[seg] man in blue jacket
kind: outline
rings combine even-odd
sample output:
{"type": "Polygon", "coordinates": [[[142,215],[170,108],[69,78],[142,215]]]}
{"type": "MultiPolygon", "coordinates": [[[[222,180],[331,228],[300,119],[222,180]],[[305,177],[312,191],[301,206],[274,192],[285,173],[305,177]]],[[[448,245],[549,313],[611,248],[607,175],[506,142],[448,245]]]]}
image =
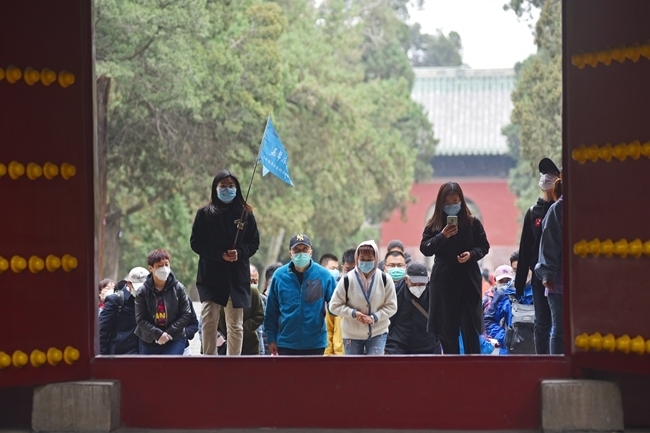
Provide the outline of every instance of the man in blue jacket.
{"type": "Polygon", "coordinates": [[[298,234],[290,239],[290,250],[291,262],[277,269],[274,274],[269,288],[264,326],[267,336],[271,355],[317,355],[322,356],[327,345],[327,333],[325,323],[325,306],[330,300],[336,284],[335,279],[328,270],[313,261],[311,240],[304,234],[298,234]]]}

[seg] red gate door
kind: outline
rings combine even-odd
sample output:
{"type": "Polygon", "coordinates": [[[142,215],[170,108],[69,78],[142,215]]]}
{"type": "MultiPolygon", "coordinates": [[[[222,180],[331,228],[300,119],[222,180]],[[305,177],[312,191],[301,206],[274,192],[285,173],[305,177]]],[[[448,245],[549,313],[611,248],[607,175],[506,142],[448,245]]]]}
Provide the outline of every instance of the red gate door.
{"type": "Polygon", "coordinates": [[[650,425],[650,395],[647,390],[650,385],[650,285],[648,275],[650,268],[650,95],[650,32],[648,25],[650,2],[631,0],[570,0],[564,4],[565,101],[564,128],[564,166],[567,181],[565,211],[565,262],[569,264],[570,306],[566,319],[571,321],[572,336],[566,347],[572,347],[572,364],[590,377],[617,379],[623,391],[626,425],[650,425]]]}
{"type": "Polygon", "coordinates": [[[0,420],[5,421],[23,417],[28,410],[19,396],[30,395],[29,389],[20,393],[16,388],[51,382],[90,378],[90,360],[94,353],[93,331],[96,321],[93,186],[93,82],[91,2],[79,0],[3,2],[0,12],[0,220],[0,380],[0,420]]]}

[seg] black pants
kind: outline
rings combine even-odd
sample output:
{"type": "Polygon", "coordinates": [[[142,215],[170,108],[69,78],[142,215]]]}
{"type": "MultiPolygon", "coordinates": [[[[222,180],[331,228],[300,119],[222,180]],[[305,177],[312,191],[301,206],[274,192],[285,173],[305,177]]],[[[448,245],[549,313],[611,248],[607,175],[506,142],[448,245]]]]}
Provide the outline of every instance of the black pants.
{"type": "Polygon", "coordinates": [[[532,285],[533,301],[535,316],[534,330],[535,350],[538,355],[550,353],[550,345],[551,313],[548,301],[545,295],[545,289],[540,279],[533,273],[531,284],[532,285]]]}
{"type": "Polygon", "coordinates": [[[306,349],[300,350],[285,348],[278,347],[278,355],[287,356],[301,356],[301,355],[305,356],[312,355],[323,356],[325,348],[315,349],[306,349]]]}
{"type": "MultiPolygon", "coordinates": [[[[469,312],[461,310],[460,323],[460,329],[463,340],[464,352],[466,354],[481,354],[478,334],[476,332],[472,318],[469,312]]],[[[453,336],[438,336],[439,339],[442,346],[442,350],[445,355],[456,354],[460,354],[460,347],[458,334],[453,336]]]]}

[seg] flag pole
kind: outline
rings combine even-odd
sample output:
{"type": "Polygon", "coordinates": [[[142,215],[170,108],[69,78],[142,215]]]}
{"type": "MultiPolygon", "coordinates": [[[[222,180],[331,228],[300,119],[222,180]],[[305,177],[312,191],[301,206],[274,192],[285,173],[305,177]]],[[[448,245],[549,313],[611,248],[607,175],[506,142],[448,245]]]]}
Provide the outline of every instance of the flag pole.
{"type": "MultiPolygon", "coordinates": [[[[247,204],[248,199],[252,186],[257,167],[259,162],[266,132],[272,115],[269,114],[261,141],[256,159],[254,164],[253,171],[244,200],[247,204]]],[[[245,222],[243,221],[246,210],[245,206],[242,210],[242,213],[240,219],[236,221],[237,227],[238,229],[235,236],[233,244],[232,249],[236,249],[236,243],[238,239],[239,233],[244,230],[245,222]]]]}

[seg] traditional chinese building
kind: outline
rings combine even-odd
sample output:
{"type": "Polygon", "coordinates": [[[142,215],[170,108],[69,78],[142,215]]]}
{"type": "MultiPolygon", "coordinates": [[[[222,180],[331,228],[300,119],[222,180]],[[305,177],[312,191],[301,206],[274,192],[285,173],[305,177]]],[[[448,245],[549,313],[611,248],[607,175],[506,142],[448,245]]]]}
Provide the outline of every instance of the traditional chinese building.
{"type": "Polygon", "coordinates": [[[520,225],[520,213],[515,204],[515,197],[508,188],[508,171],[516,163],[510,155],[506,139],[500,130],[509,123],[513,105],[510,97],[515,85],[515,74],[513,69],[477,70],[462,68],[415,68],[416,78],[412,94],[413,99],[423,105],[434,128],[434,132],[439,141],[433,161],[434,175],[430,182],[413,185],[411,192],[416,201],[407,205],[406,212],[396,211],[389,220],[382,224],[380,250],[385,253],[387,244],[395,238],[403,241],[408,252],[418,261],[425,260],[419,250],[419,244],[423,228],[433,211],[439,186],[448,181],[455,181],[460,184],[471,209],[483,222],[491,245],[490,253],[480,264],[490,270],[508,261],[510,254],[518,248],[520,225]]]}

